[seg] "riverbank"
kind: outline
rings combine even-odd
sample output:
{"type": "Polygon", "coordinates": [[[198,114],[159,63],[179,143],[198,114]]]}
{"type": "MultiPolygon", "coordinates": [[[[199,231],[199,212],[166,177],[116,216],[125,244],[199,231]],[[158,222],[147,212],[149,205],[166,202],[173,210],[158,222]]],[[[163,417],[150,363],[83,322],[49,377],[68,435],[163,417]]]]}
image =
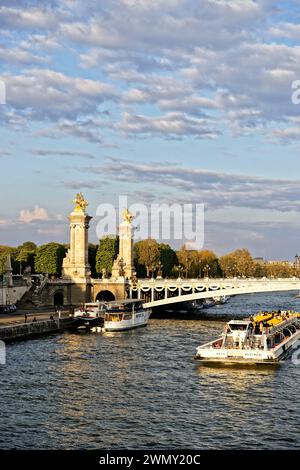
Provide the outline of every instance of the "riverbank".
{"type": "Polygon", "coordinates": [[[25,321],[25,314],[19,314],[11,315],[7,318],[0,318],[0,340],[7,342],[29,339],[35,337],[58,332],[71,328],[74,321],[73,317],[65,314],[60,318],[54,313],[49,316],[49,312],[45,313],[27,314],[27,320],[25,321]]]}

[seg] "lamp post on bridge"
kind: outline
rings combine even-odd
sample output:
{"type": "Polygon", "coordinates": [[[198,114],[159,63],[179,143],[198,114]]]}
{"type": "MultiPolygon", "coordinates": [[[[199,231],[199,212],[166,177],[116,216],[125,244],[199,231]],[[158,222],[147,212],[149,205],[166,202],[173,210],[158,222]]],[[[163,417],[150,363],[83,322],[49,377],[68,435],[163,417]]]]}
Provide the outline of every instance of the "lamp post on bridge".
{"type": "Polygon", "coordinates": [[[156,265],[152,265],[151,268],[151,279],[154,280],[155,276],[156,265]]]}
{"type": "Polygon", "coordinates": [[[233,273],[235,280],[237,276],[237,264],[234,264],[233,267],[233,273]]]}
{"type": "Polygon", "coordinates": [[[209,277],[209,273],[210,269],[211,269],[209,265],[207,264],[204,268],[204,270],[206,273],[207,280],[209,277]]]}
{"type": "Polygon", "coordinates": [[[200,260],[198,263],[198,278],[201,279],[202,275],[202,263],[200,260]]]}
{"type": "Polygon", "coordinates": [[[179,280],[181,277],[181,273],[183,272],[184,268],[183,266],[179,265],[178,268],[179,276],[179,280]]]}
{"type": "Polygon", "coordinates": [[[162,278],[162,273],[163,263],[162,265],[161,261],[159,261],[157,267],[158,268],[157,271],[157,278],[162,278]]]}
{"type": "Polygon", "coordinates": [[[299,260],[300,256],[299,258],[298,254],[295,255],[294,270],[294,276],[296,277],[298,276],[299,260]]]}

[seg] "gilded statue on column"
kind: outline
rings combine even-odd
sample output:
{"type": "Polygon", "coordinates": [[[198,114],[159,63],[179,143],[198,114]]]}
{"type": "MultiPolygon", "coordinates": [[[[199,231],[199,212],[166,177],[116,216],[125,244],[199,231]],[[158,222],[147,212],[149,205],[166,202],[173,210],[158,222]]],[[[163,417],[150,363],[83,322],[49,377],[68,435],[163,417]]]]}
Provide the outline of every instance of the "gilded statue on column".
{"type": "Polygon", "coordinates": [[[131,223],[134,217],[133,217],[132,213],[129,212],[128,208],[126,208],[123,213],[123,220],[128,222],[131,223]]]}
{"type": "Polygon", "coordinates": [[[73,201],[73,203],[75,206],[74,210],[77,211],[81,211],[85,212],[87,205],[88,207],[88,203],[85,199],[82,193],[80,192],[81,193],[77,193],[76,197],[73,201]]]}

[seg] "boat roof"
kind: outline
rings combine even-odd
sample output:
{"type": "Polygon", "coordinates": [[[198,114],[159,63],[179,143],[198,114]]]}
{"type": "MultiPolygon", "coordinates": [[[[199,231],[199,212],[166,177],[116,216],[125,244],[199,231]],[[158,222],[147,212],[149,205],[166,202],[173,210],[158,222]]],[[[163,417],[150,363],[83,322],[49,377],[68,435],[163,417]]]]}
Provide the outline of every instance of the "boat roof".
{"type": "Polygon", "coordinates": [[[120,305],[129,304],[140,303],[144,301],[140,299],[125,299],[123,300],[115,301],[99,302],[101,303],[110,304],[108,305],[116,306],[120,305]]]}
{"type": "Polygon", "coordinates": [[[230,320],[228,323],[229,325],[234,324],[238,324],[238,325],[242,324],[246,325],[252,322],[249,320],[230,320]]]}
{"type": "Polygon", "coordinates": [[[88,306],[98,306],[102,304],[116,306],[127,304],[131,304],[140,303],[144,301],[141,299],[123,299],[125,300],[111,301],[104,301],[88,302],[83,305],[88,306]]]}

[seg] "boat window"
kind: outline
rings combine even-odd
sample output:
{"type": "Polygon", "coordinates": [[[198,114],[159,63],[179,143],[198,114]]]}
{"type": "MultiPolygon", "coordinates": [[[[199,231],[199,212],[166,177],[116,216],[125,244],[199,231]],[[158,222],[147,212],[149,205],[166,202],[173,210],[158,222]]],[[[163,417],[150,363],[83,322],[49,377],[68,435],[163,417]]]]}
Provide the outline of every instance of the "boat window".
{"type": "Polygon", "coordinates": [[[126,320],[131,320],[132,319],[132,315],[130,314],[124,314],[123,319],[126,320]]]}
{"type": "Polygon", "coordinates": [[[121,321],[122,317],[122,315],[116,314],[109,314],[108,317],[108,321],[116,322],[121,321]]]}
{"type": "Polygon", "coordinates": [[[237,331],[237,330],[241,331],[245,331],[247,328],[248,324],[231,324],[229,325],[231,330],[233,331],[237,331]]]}

